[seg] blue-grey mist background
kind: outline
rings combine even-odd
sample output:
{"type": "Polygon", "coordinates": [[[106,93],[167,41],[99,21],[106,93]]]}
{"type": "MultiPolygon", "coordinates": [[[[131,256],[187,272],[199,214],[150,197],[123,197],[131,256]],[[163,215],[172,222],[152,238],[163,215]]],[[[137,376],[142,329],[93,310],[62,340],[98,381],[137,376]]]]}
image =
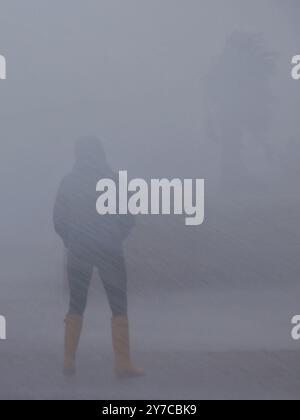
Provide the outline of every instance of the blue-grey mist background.
{"type": "Polygon", "coordinates": [[[0,189],[1,193],[0,244],[1,275],[0,292],[0,313],[6,316],[8,341],[0,343],[0,398],[296,398],[300,396],[299,344],[291,339],[291,317],[300,312],[300,288],[298,282],[300,264],[299,189],[300,127],[299,123],[300,83],[291,79],[291,57],[300,53],[299,35],[300,3],[296,0],[86,0],[46,0],[8,1],[0,0],[0,51],[7,59],[7,81],[0,81],[0,189]],[[73,166],[73,140],[82,135],[96,135],[102,139],[111,165],[116,169],[127,169],[130,177],[155,178],[159,177],[206,178],[206,219],[203,227],[187,228],[182,217],[141,217],[125,246],[129,277],[130,313],[134,357],[147,368],[148,376],[138,382],[117,383],[111,373],[110,314],[100,281],[96,275],[92,285],[79,357],[79,372],[75,382],[65,383],[60,373],[62,353],[63,321],[67,301],[62,244],[53,231],[52,212],[55,194],[62,176],[73,166]]]}

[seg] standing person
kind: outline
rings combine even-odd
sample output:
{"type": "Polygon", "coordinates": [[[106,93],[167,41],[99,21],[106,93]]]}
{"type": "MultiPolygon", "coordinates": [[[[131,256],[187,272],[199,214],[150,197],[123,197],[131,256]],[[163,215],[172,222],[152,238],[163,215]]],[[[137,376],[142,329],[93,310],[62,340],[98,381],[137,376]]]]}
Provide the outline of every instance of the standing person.
{"type": "Polygon", "coordinates": [[[273,100],[271,80],[276,68],[276,53],[269,51],[262,36],[242,31],[235,31],[229,37],[222,52],[215,61],[206,79],[204,99],[206,112],[206,134],[209,141],[218,142],[221,153],[221,182],[222,191],[230,194],[242,191],[248,192],[254,181],[249,168],[255,165],[251,161],[248,169],[243,154],[250,140],[257,146],[262,147],[266,160],[270,154],[268,135],[273,100]]]}
{"type": "Polygon", "coordinates": [[[127,312],[127,274],[123,255],[122,244],[134,225],[134,219],[130,216],[106,215],[101,217],[96,210],[96,184],[102,178],[116,178],[106,159],[102,143],[95,137],[85,137],[78,140],[75,145],[76,162],[71,173],[64,178],[57,193],[54,209],[54,226],[57,233],[62,239],[67,250],[67,273],[70,292],[70,299],[69,310],[65,320],[64,374],[69,375],[75,374],[75,358],[80,337],[90,281],[94,267],[98,268],[105,289],[113,316],[111,324],[112,332],[113,349],[115,354],[115,371],[118,376],[139,376],[143,374],[142,370],[135,368],[130,360],[129,341],[129,334],[127,312]]]}

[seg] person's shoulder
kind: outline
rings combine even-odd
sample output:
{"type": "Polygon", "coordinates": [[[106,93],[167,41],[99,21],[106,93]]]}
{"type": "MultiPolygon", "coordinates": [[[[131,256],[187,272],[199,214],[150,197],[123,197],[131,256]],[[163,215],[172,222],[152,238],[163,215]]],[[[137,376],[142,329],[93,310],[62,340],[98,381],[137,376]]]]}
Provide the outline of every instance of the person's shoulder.
{"type": "Polygon", "coordinates": [[[72,172],[70,172],[66,174],[62,179],[62,184],[67,184],[71,182],[72,182],[73,178],[72,172]]]}
{"type": "Polygon", "coordinates": [[[61,191],[65,191],[69,189],[73,182],[72,179],[72,175],[71,173],[67,173],[62,179],[60,185],[60,189],[61,191]]]}

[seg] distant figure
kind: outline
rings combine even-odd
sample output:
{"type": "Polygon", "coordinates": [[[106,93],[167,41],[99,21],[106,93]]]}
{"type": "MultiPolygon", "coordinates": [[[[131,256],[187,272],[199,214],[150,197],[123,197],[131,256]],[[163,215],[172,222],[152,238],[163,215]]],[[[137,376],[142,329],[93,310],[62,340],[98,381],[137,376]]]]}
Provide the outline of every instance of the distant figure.
{"type": "Polygon", "coordinates": [[[65,320],[65,335],[64,374],[69,375],[75,374],[75,358],[81,332],[84,312],[86,307],[89,286],[94,266],[98,269],[103,282],[113,316],[112,321],[112,338],[115,357],[115,370],[117,375],[126,376],[139,376],[143,374],[142,370],[135,368],[130,360],[127,309],[127,277],[122,248],[122,244],[134,225],[134,219],[130,216],[122,216],[114,215],[100,216],[96,210],[96,202],[97,198],[96,185],[101,178],[116,178],[107,162],[102,144],[97,138],[85,137],[78,140],[75,146],[76,162],[71,173],[63,179],[58,192],[54,208],[54,226],[57,233],[62,239],[67,250],[67,273],[70,292],[70,301],[69,310],[65,320]]]}
{"type": "MultiPolygon", "coordinates": [[[[235,192],[238,185],[241,192],[241,187],[249,187],[249,175],[243,156],[243,150],[248,139],[264,147],[266,154],[269,152],[266,140],[269,124],[273,99],[271,85],[272,76],[276,68],[275,53],[268,51],[261,36],[241,31],[236,31],[229,37],[223,50],[212,66],[210,72],[205,81],[205,92],[204,96],[206,112],[206,134],[209,139],[219,144],[222,155],[221,172],[222,188],[226,190],[231,187],[235,192]]],[[[255,162],[250,162],[251,166],[255,166],[255,162]]]]}

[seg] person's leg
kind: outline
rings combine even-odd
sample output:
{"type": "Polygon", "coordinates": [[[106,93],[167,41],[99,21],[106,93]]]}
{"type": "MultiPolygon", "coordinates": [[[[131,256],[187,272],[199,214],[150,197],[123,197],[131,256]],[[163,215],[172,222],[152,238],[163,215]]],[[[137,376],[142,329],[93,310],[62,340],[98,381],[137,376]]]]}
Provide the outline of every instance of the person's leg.
{"type": "Polygon", "coordinates": [[[127,312],[127,276],[124,258],[122,255],[105,254],[101,258],[98,264],[99,272],[103,282],[113,316],[111,325],[112,331],[112,336],[113,348],[115,356],[115,371],[118,376],[139,376],[143,375],[143,371],[134,367],[131,361],[130,355],[129,330],[127,312]]]}
{"type": "Polygon", "coordinates": [[[69,253],[67,260],[67,272],[70,291],[70,297],[69,310],[65,320],[65,340],[64,363],[64,373],[70,375],[75,373],[75,360],[81,332],[83,316],[87,301],[88,290],[93,270],[93,266],[79,257],[69,253]]]}
{"type": "Polygon", "coordinates": [[[111,311],[114,317],[119,316],[127,316],[127,275],[125,263],[123,255],[116,255],[109,253],[102,253],[100,258],[98,262],[98,267],[99,273],[104,285],[111,311]]]}
{"type": "Polygon", "coordinates": [[[69,310],[68,313],[70,315],[76,315],[83,316],[86,307],[89,287],[93,271],[93,265],[89,262],[79,256],[69,253],[67,260],[67,271],[68,281],[70,292],[69,310]]]}

